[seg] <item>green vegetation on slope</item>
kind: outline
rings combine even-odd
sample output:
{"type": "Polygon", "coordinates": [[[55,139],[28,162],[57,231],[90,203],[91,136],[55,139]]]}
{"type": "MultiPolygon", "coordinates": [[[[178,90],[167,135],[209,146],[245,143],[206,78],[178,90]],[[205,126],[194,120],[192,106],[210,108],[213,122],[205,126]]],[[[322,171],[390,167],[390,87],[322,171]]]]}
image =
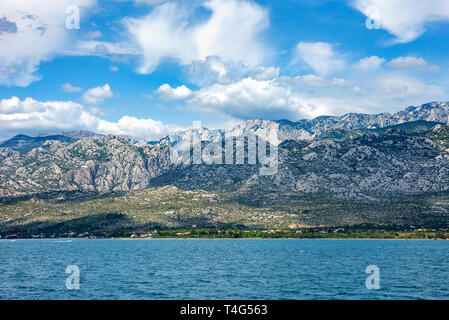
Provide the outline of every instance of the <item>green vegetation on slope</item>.
{"type": "MultiPolygon", "coordinates": [[[[398,226],[399,230],[413,230],[421,228],[442,229],[449,225],[446,214],[449,204],[449,194],[438,194],[408,197],[400,196],[382,201],[358,200],[349,201],[322,197],[302,195],[258,193],[257,190],[251,190],[251,197],[245,197],[237,192],[226,192],[186,191],[170,186],[104,195],[93,193],[68,192],[39,195],[17,199],[2,199],[0,206],[0,237],[25,237],[40,236],[49,237],[91,235],[106,237],[125,237],[133,234],[148,234],[158,230],[158,235],[171,237],[177,233],[190,232],[194,236],[199,229],[213,230],[217,237],[223,237],[217,230],[239,230],[238,233],[224,234],[229,237],[324,237],[340,226],[353,226],[367,224],[373,226],[370,232],[336,235],[340,237],[364,237],[391,226],[398,226]],[[262,232],[268,230],[282,230],[280,234],[262,232]]],[[[382,233],[382,237],[395,237],[395,235],[382,233]]]]}

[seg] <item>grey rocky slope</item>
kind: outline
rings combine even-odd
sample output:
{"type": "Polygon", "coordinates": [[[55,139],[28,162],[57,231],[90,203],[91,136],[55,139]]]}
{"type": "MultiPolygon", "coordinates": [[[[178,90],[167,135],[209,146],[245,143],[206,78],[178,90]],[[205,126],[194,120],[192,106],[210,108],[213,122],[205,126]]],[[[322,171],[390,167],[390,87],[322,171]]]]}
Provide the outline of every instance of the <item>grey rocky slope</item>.
{"type": "MultiPolygon", "coordinates": [[[[433,102],[417,106],[411,106],[402,111],[394,113],[367,114],[355,113],[351,113],[340,116],[322,116],[312,119],[306,119],[295,122],[287,120],[281,120],[275,121],[258,119],[246,121],[237,126],[229,131],[229,135],[236,136],[248,133],[258,134],[261,130],[273,130],[275,127],[279,133],[278,137],[281,142],[285,140],[308,140],[313,139],[330,130],[336,130],[377,129],[409,122],[421,121],[441,123],[449,123],[449,102],[433,102]]],[[[193,130],[176,132],[160,140],[159,143],[164,144],[175,144],[182,139],[187,134],[193,132],[193,134],[199,135],[198,130],[193,130]]],[[[225,136],[225,130],[203,130],[203,135],[207,137],[207,140],[213,141],[225,136]]]]}
{"type": "Polygon", "coordinates": [[[35,137],[46,137],[56,135],[64,136],[76,140],[92,137],[99,136],[103,136],[103,135],[88,131],[82,130],[76,130],[78,131],[73,131],[54,133],[46,133],[35,135],[35,137]]]}
{"type": "Polygon", "coordinates": [[[308,139],[316,137],[329,130],[336,129],[344,129],[348,130],[359,129],[376,129],[408,122],[420,121],[421,120],[431,122],[449,123],[449,102],[432,102],[415,107],[411,106],[402,111],[394,113],[383,113],[371,115],[370,114],[350,113],[342,116],[320,117],[310,120],[303,120],[296,122],[292,122],[284,120],[278,121],[280,125],[280,130],[281,140],[290,139],[308,139]]]}
{"type": "MultiPolygon", "coordinates": [[[[0,196],[18,196],[55,190],[80,190],[104,193],[115,191],[126,191],[154,186],[173,185],[186,189],[224,190],[235,192],[260,193],[331,194],[338,198],[350,199],[379,198],[397,193],[416,194],[447,191],[448,187],[448,158],[446,144],[449,139],[447,127],[435,123],[448,123],[449,113],[448,103],[431,103],[416,107],[410,107],[403,111],[391,114],[386,113],[377,115],[350,114],[339,117],[324,117],[296,122],[259,120],[247,121],[232,129],[229,134],[237,137],[247,134],[279,130],[279,141],[268,141],[273,144],[279,144],[279,166],[276,174],[271,176],[260,176],[258,165],[241,164],[237,165],[174,165],[170,157],[170,151],[177,148],[189,148],[186,131],[173,134],[152,145],[137,145],[122,137],[93,135],[74,141],[48,140],[29,151],[0,148],[0,196]],[[412,130],[403,126],[408,123],[417,128],[414,124],[421,123],[420,130],[412,130]],[[387,130],[375,130],[387,126],[394,126],[387,130]],[[398,130],[393,127],[401,123],[398,130]]],[[[205,139],[219,144],[224,134],[224,130],[189,130],[205,139]]]]}
{"type": "Polygon", "coordinates": [[[49,133],[45,133],[32,136],[21,134],[16,135],[10,139],[0,142],[0,148],[9,148],[21,152],[27,152],[44,144],[45,142],[50,140],[55,141],[68,142],[72,142],[86,138],[98,136],[102,136],[102,135],[87,131],[70,131],[72,132],[49,133]]]}
{"type": "Polygon", "coordinates": [[[0,196],[22,195],[57,190],[81,190],[105,192],[124,190],[129,190],[146,187],[151,179],[156,176],[167,167],[169,158],[160,147],[156,146],[151,148],[138,148],[125,138],[109,136],[97,136],[70,143],[50,140],[26,153],[22,153],[8,148],[0,148],[0,196]]]}

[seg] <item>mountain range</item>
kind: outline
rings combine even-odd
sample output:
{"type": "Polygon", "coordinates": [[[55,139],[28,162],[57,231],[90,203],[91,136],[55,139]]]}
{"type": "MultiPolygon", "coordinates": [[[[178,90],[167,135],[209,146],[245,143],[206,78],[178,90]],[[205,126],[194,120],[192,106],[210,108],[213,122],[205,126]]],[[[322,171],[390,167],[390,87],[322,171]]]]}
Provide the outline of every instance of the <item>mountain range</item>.
{"type": "MultiPolygon", "coordinates": [[[[169,204],[167,208],[153,207],[152,214],[137,210],[139,219],[149,222],[159,221],[160,227],[189,225],[193,220],[181,218],[185,214],[195,216],[195,225],[214,226],[221,223],[236,223],[248,226],[283,226],[294,223],[305,225],[349,225],[365,223],[382,224],[449,225],[449,102],[432,102],[394,113],[368,114],[351,113],[341,116],[323,116],[309,120],[292,121],[248,120],[229,130],[210,130],[206,128],[195,128],[179,131],[151,143],[140,142],[124,137],[100,135],[84,131],[33,136],[19,135],[0,144],[0,224],[5,223],[4,228],[37,220],[42,221],[58,212],[58,203],[67,198],[81,206],[95,203],[101,198],[121,203],[130,197],[150,197],[169,194],[163,202],[169,204]],[[271,175],[260,175],[260,163],[250,163],[246,149],[244,164],[173,163],[173,150],[191,153],[191,140],[201,141],[201,149],[211,143],[221,145],[225,136],[238,138],[254,134],[267,142],[269,150],[277,150],[277,171],[271,175]],[[187,214],[179,203],[192,196],[192,192],[208,199],[205,205],[192,208],[187,214]],[[24,208],[37,199],[45,202],[46,208],[36,217],[24,208]]],[[[82,215],[101,214],[117,210],[106,202],[103,212],[85,210],[82,215]]],[[[70,218],[79,209],[70,207],[70,218]]]]}

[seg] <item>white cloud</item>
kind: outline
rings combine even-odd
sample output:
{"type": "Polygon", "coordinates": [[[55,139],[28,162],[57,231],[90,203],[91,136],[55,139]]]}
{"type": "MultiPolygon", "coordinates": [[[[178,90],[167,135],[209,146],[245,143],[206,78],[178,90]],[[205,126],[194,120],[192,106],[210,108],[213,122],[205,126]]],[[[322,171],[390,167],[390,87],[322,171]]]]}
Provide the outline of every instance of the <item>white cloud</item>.
{"type": "Polygon", "coordinates": [[[113,72],[116,72],[120,69],[116,66],[110,66],[110,70],[113,72]]]}
{"type": "Polygon", "coordinates": [[[317,87],[345,87],[354,86],[351,82],[341,78],[326,78],[312,74],[302,75],[292,77],[283,76],[278,79],[279,83],[284,83],[288,85],[300,86],[317,87]]]}
{"type": "Polygon", "coordinates": [[[112,122],[104,120],[100,120],[96,131],[106,134],[122,135],[126,135],[138,138],[144,138],[142,139],[152,140],[160,138],[181,128],[174,126],[166,126],[160,121],[149,119],[140,119],[130,116],[124,116],[117,122],[112,122]]]}
{"type": "Polygon", "coordinates": [[[108,83],[103,86],[96,87],[88,90],[83,94],[82,99],[85,103],[90,104],[97,104],[104,101],[104,100],[108,98],[112,98],[114,95],[108,83]]]}
{"type": "Polygon", "coordinates": [[[100,38],[102,35],[101,31],[97,30],[93,31],[91,31],[84,34],[83,37],[83,38],[88,39],[93,39],[100,38]]]}
{"type": "Polygon", "coordinates": [[[172,88],[171,86],[167,84],[163,84],[154,92],[159,95],[162,99],[175,101],[178,100],[183,100],[191,96],[192,92],[191,90],[184,85],[182,85],[176,88],[172,88]]]}
{"type": "Polygon", "coordinates": [[[204,59],[195,61],[192,61],[189,70],[190,81],[195,84],[201,86],[209,85],[216,82],[221,83],[230,83],[237,80],[240,80],[249,68],[249,66],[242,62],[237,62],[230,60],[226,61],[217,56],[209,56],[204,59]]]}
{"type": "Polygon", "coordinates": [[[439,67],[434,65],[430,65],[421,57],[418,58],[410,56],[404,57],[400,57],[396,58],[387,63],[388,66],[393,68],[402,69],[409,69],[409,68],[422,70],[423,71],[427,70],[428,71],[439,71],[439,67]]]}
{"type": "Polygon", "coordinates": [[[62,84],[61,87],[63,91],[71,93],[77,92],[81,92],[83,89],[84,88],[74,86],[69,83],[64,83],[66,84],[62,84]]]}
{"type": "Polygon", "coordinates": [[[448,99],[444,86],[424,82],[412,76],[398,73],[389,73],[382,70],[365,73],[361,70],[349,75],[350,79],[322,77],[312,74],[293,77],[285,76],[278,77],[271,80],[258,80],[250,77],[228,84],[213,84],[192,92],[191,98],[187,102],[187,107],[197,111],[214,112],[237,119],[245,120],[257,118],[268,119],[284,119],[297,120],[305,118],[311,118],[322,115],[339,115],[351,112],[373,113],[382,112],[390,112],[402,109],[406,106],[418,104],[436,100],[442,101],[448,99]]]}
{"type": "MultiPolygon", "coordinates": [[[[139,5],[151,5],[149,6],[159,5],[167,2],[174,1],[189,1],[189,0],[115,0],[118,1],[124,2],[127,1],[131,1],[139,5]]],[[[194,1],[195,0],[191,0],[190,1],[194,1]]]]}
{"type": "Polygon", "coordinates": [[[265,51],[265,47],[259,36],[268,26],[268,12],[253,2],[236,0],[209,0],[202,3],[203,7],[211,12],[211,16],[205,21],[194,24],[189,23],[192,19],[192,9],[177,3],[167,3],[154,8],[147,17],[134,19],[130,18],[125,20],[126,28],[143,53],[142,63],[138,71],[145,74],[153,72],[163,58],[172,58],[185,65],[189,64],[193,61],[205,59],[209,56],[220,56],[223,60],[243,61],[254,66],[262,61],[265,51]]]}
{"type": "Polygon", "coordinates": [[[206,87],[194,92],[192,97],[188,102],[190,107],[204,111],[216,111],[235,118],[244,120],[256,118],[271,119],[280,119],[284,118],[293,119],[297,119],[314,117],[319,115],[329,113],[326,107],[320,104],[310,103],[297,92],[293,92],[291,84],[285,81],[271,80],[258,80],[250,78],[246,78],[231,84],[216,84],[206,87]]]}
{"type": "Polygon", "coordinates": [[[124,42],[118,42],[116,43],[103,41],[93,40],[82,40],[77,42],[76,46],[73,50],[69,50],[65,51],[66,54],[73,55],[91,55],[102,56],[102,57],[110,55],[137,55],[141,52],[133,46],[128,43],[124,42]]]}
{"type": "Polygon", "coordinates": [[[299,42],[296,48],[296,55],[294,61],[302,61],[309,65],[317,74],[321,75],[325,75],[334,73],[343,69],[345,65],[345,61],[335,52],[332,44],[325,42],[299,42]]]}
{"type": "Polygon", "coordinates": [[[15,131],[23,129],[42,130],[46,130],[50,128],[65,130],[77,127],[84,128],[91,128],[96,126],[98,119],[83,108],[81,104],[69,101],[52,101],[42,102],[29,98],[24,99],[23,101],[16,97],[11,97],[13,98],[0,100],[0,123],[1,131],[15,131]]]}
{"type": "Polygon", "coordinates": [[[435,85],[425,83],[413,77],[409,76],[394,74],[387,74],[379,76],[373,80],[372,88],[374,89],[374,94],[379,93],[379,97],[381,97],[382,101],[387,101],[390,99],[397,102],[400,105],[408,104],[404,101],[414,101],[412,105],[417,103],[441,100],[446,96],[445,91],[442,87],[435,85]]]}
{"type": "Polygon", "coordinates": [[[377,70],[384,62],[385,64],[385,60],[384,58],[380,58],[376,56],[372,56],[364,58],[363,58],[358,61],[355,65],[358,69],[365,71],[373,70],[377,70]]]}
{"type": "MultiPolygon", "coordinates": [[[[402,109],[406,106],[437,100],[447,100],[446,90],[441,86],[424,82],[408,75],[375,71],[366,77],[350,79],[320,77],[312,74],[293,77],[283,76],[268,80],[257,80],[250,77],[227,84],[214,84],[195,91],[191,91],[187,103],[187,108],[222,115],[234,121],[258,118],[267,119],[284,119],[297,120],[305,118],[311,118],[321,115],[335,115],[350,112],[391,112],[402,109]]],[[[42,102],[29,98],[22,100],[16,97],[0,100],[0,136],[8,136],[18,133],[82,129],[108,134],[126,135],[151,140],[159,138],[180,128],[151,119],[140,119],[130,116],[124,116],[116,122],[103,119],[101,114],[78,103],[70,101],[50,101],[42,102]]]]}
{"type": "Polygon", "coordinates": [[[408,0],[353,0],[354,7],[370,18],[375,18],[375,10],[371,8],[378,8],[380,27],[386,30],[397,38],[393,39],[393,43],[406,43],[414,40],[426,31],[426,26],[432,22],[439,21],[449,21],[449,1],[441,0],[412,1],[412,3],[408,0]]]}
{"type": "Polygon", "coordinates": [[[252,71],[251,76],[253,78],[257,80],[270,80],[275,78],[279,76],[280,68],[278,67],[269,66],[269,67],[260,66],[258,67],[252,71]]]}
{"type": "Polygon", "coordinates": [[[66,15],[65,10],[68,5],[76,5],[81,8],[81,18],[86,9],[92,8],[95,4],[96,0],[51,0],[33,1],[1,0],[0,5],[1,18],[6,19],[9,26],[8,31],[0,33],[0,78],[0,84],[10,86],[20,86],[24,87],[35,81],[39,80],[40,76],[36,73],[41,62],[50,60],[55,56],[61,53],[68,47],[72,45],[73,30],[66,29],[65,25],[66,15]]]}
{"type": "Polygon", "coordinates": [[[135,3],[142,4],[155,5],[163,3],[168,1],[170,0],[134,0],[135,3]]]}
{"type": "Polygon", "coordinates": [[[165,125],[161,122],[150,119],[140,119],[128,116],[124,116],[117,122],[113,122],[102,119],[90,112],[81,104],[70,101],[51,101],[43,102],[30,98],[22,100],[16,97],[11,97],[13,98],[0,100],[0,136],[6,137],[19,133],[35,133],[60,130],[63,131],[83,129],[106,134],[125,135],[150,140],[158,139],[173,131],[180,129],[175,126],[165,125]]]}
{"type": "Polygon", "coordinates": [[[234,119],[230,118],[232,119],[220,121],[216,122],[217,121],[212,122],[208,122],[208,123],[201,126],[206,127],[209,129],[216,130],[214,129],[230,130],[237,126],[243,122],[242,120],[234,119]]]}

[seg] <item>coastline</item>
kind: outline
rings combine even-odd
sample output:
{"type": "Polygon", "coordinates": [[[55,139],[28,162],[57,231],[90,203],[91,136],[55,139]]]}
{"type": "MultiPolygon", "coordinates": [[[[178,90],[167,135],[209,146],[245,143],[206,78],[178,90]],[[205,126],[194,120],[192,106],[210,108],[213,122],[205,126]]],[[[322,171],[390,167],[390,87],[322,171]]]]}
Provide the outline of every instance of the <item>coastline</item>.
{"type": "Polygon", "coordinates": [[[437,241],[449,240],[449,239],[437,238],[378,238],[358,238],[354,237],[342,238],[335,237],[323,238],[318,237],[316,238],[298,238],[288,237],[284,238],[266,237],[253,237],[243,238],[223,237],[219,238],[211,237],[167,237],[145,238],[119,237],[106,237],[102,238],[98,237],[96,238],[14,238],[8,239],[4,238],[0,238],[0,241],[6,241],[13,242],[19,240],[54,240],[58,242],[64,242],[68,243],[74,240],[128,240],[139,241],[162,240],[402,240],[437,241]]]}
{"type": "Polygon", "coordinates": [[[319,226],[321,227],[290,229],[252,229],[236,228],[230,229],[188,228],[184,229],[122,230],[113,230],[90,232],[81,229],[69,231],[61,233],[45,232],[37,233],[19,232],[11,234],[6,233],[0,235],[0,240],[35,239],[43,239],[65,241],[69,241],[75,239],[115,239],[138,240],[177,239],[331,239],[335,240],[346,239],[350,239],[354,240],[361,239],[395,240],[419,239],[422,240],[449,240],[449,230],[444,227],[423,228],[396,226],[385,227],[361,226],[329,227],[319,226]]]}

